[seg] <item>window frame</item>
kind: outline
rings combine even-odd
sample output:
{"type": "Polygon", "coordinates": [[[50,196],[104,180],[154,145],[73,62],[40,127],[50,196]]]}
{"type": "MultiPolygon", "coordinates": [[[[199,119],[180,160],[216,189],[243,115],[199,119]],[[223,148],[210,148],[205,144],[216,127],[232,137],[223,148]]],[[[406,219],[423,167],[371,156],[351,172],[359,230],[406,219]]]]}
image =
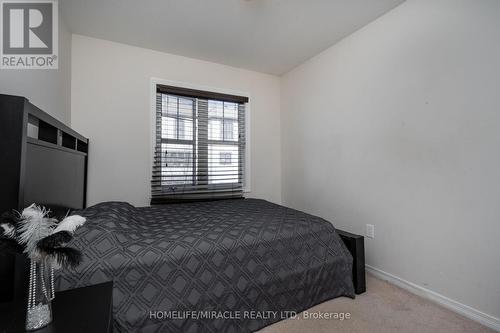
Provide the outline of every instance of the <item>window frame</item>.
{"type": "MultiPolygon", "coordinates": [[[[183,89],[189,89],[212,92],[216,94],[224,94],[242,96],[247,97],[249,101],[245,105],[245,148],[243,166],[243,193],[251,193],[251,97],[250,93],[219,88],[196,85],[183,82],[174,81],[157,78],[151,78],[150,85],[150,125],[151,143],[150,156],[151,170],[153,167],[154,156],[156,141],[156,104],[157,86],[162,85],[176,87],[183,89]]],[[[225,143],[238,145],[238,140],[234,141],[224,141],[225,143]]],[[[219,140],[210,140],[207,142],[216,144],[220,142],[219,140]]],[[[225,184],[212,184],[213,188],[217,188],[225,184]]],[[[193,159],[193,163],[196,163],[196,159],[193,159]]],[[[194,137],[195,133],[193,133],[193,141],[194,137]]],[[[192,140],[186,140],[190,142],[192,140]]]]}

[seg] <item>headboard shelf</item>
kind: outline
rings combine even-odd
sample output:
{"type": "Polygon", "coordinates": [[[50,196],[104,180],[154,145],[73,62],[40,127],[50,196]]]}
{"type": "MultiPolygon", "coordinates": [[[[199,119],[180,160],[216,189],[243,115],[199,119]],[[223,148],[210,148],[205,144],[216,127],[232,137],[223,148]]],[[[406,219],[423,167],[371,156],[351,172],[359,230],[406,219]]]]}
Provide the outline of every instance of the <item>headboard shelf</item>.
{"type": "Polygon", "coordinates": [[[38,138],[39,140],[55,144],[59,143],[58,142],[58,129],[50,124],[40,120],[38,122],[38,138]]]}
{"type": "Polygon", "coordinates": [[[41,140],[39,140],[32,138],[28,137],[27,139],[27,143],[31,145],[36,145],[56,150],[58,150],[66,152],[83,156],[87,156],[87,153],[79,151],[73,148],[69,148],[41,140]]]}
{"type": "Polygon", "coordinates": [[[62,146],[69,149],[76,150],[76,138],[64,132],[62,132],[62,146]]]}
{"type": "Polygon", "coordinates": [[[41,145],[44,143],[52,144],[47,146],[51,148],[58,149],[62,147],[64,151],[70,150],[86,154],[88,153],[88,139],[75,132],[75,131],[45,113],[31,104],[27,109],[28,117],[27,129],[29,142],[33,143],[37,143],[41,145]]]}
{"type": "Polygon", "coordinates": [[[77,140],[77,149],[79,152],[88,153],[88,142],[80,141],[82,140],[77,140]]]}
{"type": "Polygon", "coordinates": [[[8,97],[21,98],[27,102],[26,110],[29,115],[45,123],[50,125],[60,131],[67,134],[72,136],[82,141],[88,142],[88,139],[63,123],[48,114],[29,102],[29,100],[23,97],[14,96],[6,95],[1,95],[0,93],[0,98],[8,97]]]}

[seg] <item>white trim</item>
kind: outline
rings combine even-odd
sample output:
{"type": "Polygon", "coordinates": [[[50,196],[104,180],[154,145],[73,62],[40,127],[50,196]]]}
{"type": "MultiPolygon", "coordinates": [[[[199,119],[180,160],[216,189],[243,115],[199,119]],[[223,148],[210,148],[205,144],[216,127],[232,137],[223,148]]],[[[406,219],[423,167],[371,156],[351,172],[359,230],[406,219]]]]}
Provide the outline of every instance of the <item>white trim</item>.
{"type": "Polygon", "coordinates": [[[412,293],[427,299],[440,305],[450,310],[460,314],[483,325],[500,332],[500,319],[492,316],[466,305],[423,287],[413,283],[369,265],[365,265],[366,269],[375,276],[386,281],[404,289],[412,293]]]}
{"type": "Polygon", "coordinates": [[[151,147],[150,152],[150,171],[153,167],[153,161],[156,138],[155,128],[156,124],[156,85],[161,84],[190,89],[201,90],[225,94],[237,95],[249,98],[249,102],[246,104],[245,117],[245,145],[244,186],[243,191],[247,193],[251,192],[251,131],[251,97],[249,93],[226,89],[193,84],[184,82],[162,79],[153,77],[151,78],[150,91],[150,129],[151,139],[150,143],[151,147]]]}

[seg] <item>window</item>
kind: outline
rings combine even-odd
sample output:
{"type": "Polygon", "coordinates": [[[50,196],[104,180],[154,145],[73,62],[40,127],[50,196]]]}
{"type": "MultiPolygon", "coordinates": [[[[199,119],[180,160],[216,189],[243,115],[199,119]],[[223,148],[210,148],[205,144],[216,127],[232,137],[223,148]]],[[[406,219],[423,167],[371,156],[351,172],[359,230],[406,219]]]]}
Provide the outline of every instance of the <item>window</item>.
{"type": "Polygon", "coordinates": [[[245,145],[245,106],[249,98],[188,89],[158,85],[156,100],[156,142],[152,181],[152,204],[174,200],[234,197],[242,195],[244,177],[245,145]]]}

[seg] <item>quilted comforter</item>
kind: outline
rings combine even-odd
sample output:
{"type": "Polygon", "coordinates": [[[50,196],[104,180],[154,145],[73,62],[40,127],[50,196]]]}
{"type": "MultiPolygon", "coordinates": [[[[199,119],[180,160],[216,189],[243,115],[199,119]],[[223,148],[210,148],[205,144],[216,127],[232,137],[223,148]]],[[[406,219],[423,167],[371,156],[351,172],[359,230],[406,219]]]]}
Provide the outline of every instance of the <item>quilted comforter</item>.
{"type": "Polygon", "coordinates": [[[332,298],[340,296],[354,297],[351,275],[352,258],[332,225],[323,219],[262,200],[242,199],[210,202],[175,204],[138,208],[124,202],[104,202],[76,213],[87,217],[87,223],[77,231],[72,245],[82,250],[85,258],[79,268],[59,272],[56,282],[57,289],[62,290],[113,280],[114,328],[116,332],[251,332],[332,298]]]}

